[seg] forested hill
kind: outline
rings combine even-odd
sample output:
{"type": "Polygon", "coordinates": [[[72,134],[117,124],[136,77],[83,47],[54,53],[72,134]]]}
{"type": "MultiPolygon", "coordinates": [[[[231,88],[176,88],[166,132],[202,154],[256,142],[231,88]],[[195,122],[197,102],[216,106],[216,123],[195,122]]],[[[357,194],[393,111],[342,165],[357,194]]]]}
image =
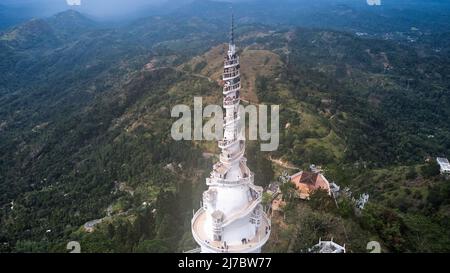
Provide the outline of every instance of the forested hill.
{"type": "MultiPolygon", "coordinates": [[[[163,168],[170,163],[188,169],[194,168],[193,164],[203,164],[201,153],[187,143],[174,143],[170,136],[170,109],[174,105],[205,90],[218,90],[203,79],[191,79],[175,69],[177,63],[217,43],[210,26],[196,19],[174,23],[171,18],[150,18],[124,29],[99,29],[81,14],[69,11],[47,19],[36,19],[15,27],[0,37],[2,71],[0,98],[1,198],[1,241],[6,251],[14,249],[18,240],[38,249],[47,249],[66,237],[86,221],[103,217],[108,206],[113,205],[113,213],[125,212],[146,201],[151,205],[160,196],[173,199],[181,186],[183,193],[189,194],[182,182],[191,183],[190,177],[176,178],[173,173],[163,168]],[[121,182],[135,189],[134,198],[130,198],[120,189],[121,182]],[[182,93],[183,83],[188,86],[202,87],[182,93]],[[186,50],[185,44],[190,44],[191,50],[186,50]]],[[[185,216],[190,210],[192,203],[181,201],[190,195],[168,202],[177,206],[170,212],[175,214],[177,208],[182,208],[185,216]]],[[[167,226],[184,227],[174,222],[185,222],[185,218],[164,220],[166,212],[161,212],[162,230],[167,231],[167,226]]],[[[177,246],[173,243],[170,250],[177,246]]]]}
{"type": "MultiPolygon", "coordinates": [[[[211,16],[219,6],[227,10],[228,4],[203,2],[204,8],[196,10],[191,6],[167,15],[144,18],[125,26],[109,28],[71,10],[48,18],[31,20],[11,28],[0,35],[0,252],[49,251],[64,252],[67,241],[80,240],[84,251],[131,252],[163,252],[187,250],[195,246],[190,233],[190,219],[205,187],[205,179],[216,159],[209,154],[217,152],[214,142],[174,142],[170,136],[170,108],[179,103],[192,104],[194,96],[203,96],[207,101],[219,103],[221,92],[215,80],[220,73],[224,41],[228,38],[228,18],[211,16]],[[88,234],[81,225],[94,219],[103,219],[94,232],[88,234]]],[[[314,212],[315,221],[322,223],[332,214],[354,228],[355,236],[347,238],[351,251],[364,251],[363,234],[380,241],[388,251],[419,251],[448,250],[448,210],[450,190],[447,183],[436,173],[436,165],[425,163],[426,157],[450,154],[450,133],[449,52],[446,48],[448,32],[414,33],[414,43],[401,39],[381,39],[367,35],[358,35],[347,28],[336,30],[302,28],[293,23],[260,24],[237,12],[236,34],[241,56],[244,85],[243,96],[262,103],[275,103],[281,106],[281,142],[279,150],[270,154],[258,152],[258,143],[250,142],[247,153],[250,167],[257,175],[257,183],[264,186],[278,177],[280,170],[269,158],[279,158],[303,169],[313,163],[323,165],[331,179],[357,193],[370,192],[373,206],[362,219],[343,211],[314,212]],[[418,229],[425,234],[421,242],[417,238],[418,229]]],[[[320,231],[311,231],[310,241],[297,241],[296,248],[301,249],[333,231],[328,224],[320,231]]],[[[283,251],[274,241],[269,244],[270,250],[283,251]]]]}
{"type": "Polygon", "coordinates": [[[333,126],[346,141],[348,146],[345,156],[348,160],[355,161],[361,160],[373,163],[378,166],[396,163],[419,162],[430,155],[447,154],[450,147],[449,123],[447,121],[450,116],[449,102],[449,73],[450,69],[448,56],[437,53],[430,49],[426,52],[418,52],[416,48],[399,45],[384,41],[360,39],[348,34],[325,31],[318,32],[305,30],[296,32],[290,48],[289,77],[293,85],[294,94],[301,100],[315,104],[317,111],[329,112],[333,117],[333,126]],[[334,101],[329,105],[325,105],[324,99],[334,101]],[[311,81],[318,82],[312,85],[311,81]]]}

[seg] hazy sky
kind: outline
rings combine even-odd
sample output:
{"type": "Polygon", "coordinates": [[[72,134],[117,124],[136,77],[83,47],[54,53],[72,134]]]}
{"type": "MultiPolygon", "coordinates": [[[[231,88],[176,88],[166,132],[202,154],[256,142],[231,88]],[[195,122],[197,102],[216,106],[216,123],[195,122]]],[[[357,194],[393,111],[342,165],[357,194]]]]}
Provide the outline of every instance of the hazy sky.
{"type": "MultiPolygon", "coordinates": [[[[138,11],[144,7],[146,7],[166,2],[170,2],[178,4],[189,2],[194,0],[0,0],[0,4],[5,4],[19,6],[27,6],[38,14],[49,15],[59,11],[71,8],[77,9],[83,12],[96,16],[113,16],[124,15],[138,11]],[[78,1],[82,2],[80,6],[72,6],[68,5],[68,2],[78,2],[78,1]]],[[[369,3],[376,3],[381,1],[379,0],[320,0],[320,2],[334,1],[339,2],[345,1],[349,3],[356,2],[365,3],[366,1],[369,3]]],[[[229,2],[250,1],[263,1],[261,0],[216,0],[219,1],[229,2]]],[[[288,0],[291,2],[314,2],[319,0],[288,0]]],[[[407,0],[388,0],[391,1],[409,1],[407,0]]]]}
{"type": "Polygon", "coordinates": [[[138,11],[144,7],[145,7],[169,1],[179,1],[177,0],[79,0],[82,4],[79,6],[72,6],[68,5],[67,0],[0,0],[0,4],[10,5],[23,7],[25,6],[33,10],[36,14],[49,15],[59,11],[65,10],[71,8],[96,16],[102,17],[107,16],[121,16],[138,11]]]}
{"type": "MultiPolygon", "coordinates": [[[[71,6],[67,4],[68,0],[0,0],[0,4],[12,5],[22,7],[28,7],[28,11],[33,11],[31,15],[36,17],[49,16],[58,12],[66,10],[70,8],[97,17],[132,17],[138,13],[148,13],[152,11],[152,6],[168,2],[179,6],[180,5],[194,0],[69,0],[72,1],[81,1],[81,6],[71,6]]],[[[331,3],[339,3],[356,4],[359,6],[369,6],[382,4],[383,5],[392,5],[395,3],[409,7],[413,3],[430,4],[430,6],[437,3],[449,3],[450,0],[283,0],[293,3],[297,3],[300,5],[318,3],[324,4],[331,3]]],[[[250,1],[263,2],[263,0],[217,0],[227,2],[250,1]]],[[[163,10],[167,8],[165,6],[163,10]]]]}

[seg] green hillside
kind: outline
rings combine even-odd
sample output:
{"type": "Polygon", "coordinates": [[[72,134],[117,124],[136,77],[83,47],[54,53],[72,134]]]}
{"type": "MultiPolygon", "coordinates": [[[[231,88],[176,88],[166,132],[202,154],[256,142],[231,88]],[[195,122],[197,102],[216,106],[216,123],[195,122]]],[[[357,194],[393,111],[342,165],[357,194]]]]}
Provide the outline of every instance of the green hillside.
{"type": "MultiPolygon", "coordinates": [[[[193,96],[203,96],[207,101],[219,103],[221,90],[216,81],[220,75],[221,47],[227,39],[227,24],[219,19],[208,19],[208,9],[204,13],[189,17],[185,12],[141,19],[125,26],[107,28],[73,11],[62,13],[47,19],[35,19],[9,29],[0,36],[0,252],[66,252],[66,243],[73,240],[80,241],[83,252],[178,252],[195,248],[189,225],[193,210],[198,208],[207,175],[216,159],[203,153],[214,152],[213,144],[205,142],[175,142],[170,136],[172,106],[180,103],[193,104],[193,96]],[[95,219],[103,219],[91,234],[82,225],[95,219]]],[[[450,188],[447,180],[439,175],[434,164],[425,162],[426,158],[450,154],[450,56],[446,50],[436,51],[436,44],[442,43],[442,37],[430,34],[410,44],[401,41],[359,37],[352,33],[333,30],[302,28],[289,25],[263,25],[250,22],[238,24],[237,33],[243,68],[244,97],[255,103],[280,104],[280,148],[273,153],[261,153],[256,142],[250,142],[247,151],[249,166],[256,175],[256,183],[265,186],[276,179],[285,169],[269,159],[280,159],[303,170],[311,164],[322,165],[329,180],[350,188],[354,195],[370,193],[370,202],[361,214],[354,213],[350,199],[340,198],[337,205],[318,193],[310,202],[287,200],[286,219],[273,219],[274,231],[265,251],[284,252],[301,252],[322,238],[334,237],[339,242],[346,243],[350,252],[365,252],[367,241],[378,240],[386,252],[445,252],[449,250],[449,212],[450,188]]]]}

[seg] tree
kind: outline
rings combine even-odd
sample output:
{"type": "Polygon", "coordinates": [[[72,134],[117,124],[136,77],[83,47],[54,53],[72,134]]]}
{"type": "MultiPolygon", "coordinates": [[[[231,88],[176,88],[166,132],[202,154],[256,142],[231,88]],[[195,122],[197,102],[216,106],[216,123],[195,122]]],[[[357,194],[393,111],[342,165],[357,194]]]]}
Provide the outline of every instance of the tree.
{"type": "Polygon", "coordinates": [[[332,198],[328,193],[326,190],[321,189],[317,189],[310,194],[310,197],[309,202],[312,208],[320,210],[326,210],[334,208],[334,203],[332,198]]]}
{"type": "Polygon", "coordinates": [[[437,162],[433,161],[421,167],[421,171],[423,176],[426,178],[431,178],[436,176],[440,174],[440,168],[437,162]]]}
{"type": "Polygon", "coordinates": [[[154,239],[156,240],[146,240],[139,242],[139,243],[135,249],[135,252],[142,253],[165,253],[170,251],[170,249],[164,241],[162,240],[154,239]]]}
{"type": "Polygon", "coordinates": [[[338,210],[337,210],[340,216],[341,216],[344,218],[348,218],[354,215],[355,203],[350,199],[346,197],[342,197],[339,202],[338,205],[338,210]]]}
{"type": "Polygon", "coordinates": [[[414,166],[410,166],[412,167],[408,168],[408,171],[405,176],[407,178],[405,179],[411,180],[415,179],[417,177],[417,173],[414,166]]]}
{"type": "Polygon", "coordinates": [[[281,186],[280,184],[280,190],[283,196],[283,200],[287,202],[288,202],[292,201],[295,197],[297,193],[297,189],[295,185],[289,181],[285,183],[284,182],[281,186]]]}
{"type": "Polygon", "coordinates": [[[262,197],[262,201],[261,203],[265,209],[268,205],[269,207],[272,200],[272,196],[269,193],[265,192],[264,192],[262,197]]]}
{"type": "Polygon", "coordinates": [[[107,226],[107,234],[109,238],[113,238],[115,234],[115,228],[113,224],[111,223],[110,222],[107,226]]]}
{"type": "Polygon", "coordinates": [[[267,159],[266,154],[262,152],[258,149],[258,145],[255,143],[249,143],[247,146],[247,150],[248,164],[250,168],[255,174],[255,183],[260,186],[267,187],[271,182],[274,176],[273,167],[271,161],[267,159]]]}

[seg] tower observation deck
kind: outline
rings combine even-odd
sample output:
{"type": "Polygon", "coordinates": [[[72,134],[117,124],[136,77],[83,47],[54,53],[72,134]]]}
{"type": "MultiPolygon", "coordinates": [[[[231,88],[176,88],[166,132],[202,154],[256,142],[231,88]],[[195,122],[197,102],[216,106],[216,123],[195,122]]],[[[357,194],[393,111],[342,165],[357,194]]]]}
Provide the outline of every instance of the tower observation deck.
{"type": "Polygon", "coordinates": [[[191,226],[194,239],[200,245],[202,253],[216,253],[220,252],[237,253],[244,253],[259,252],[270,236],[271,226],[270,220],[263,210],[261,204],[263,189],[254,184],[254,175],[247,166],[245,155],[245,141],[238,138],[240,116],[239,112],[241,83],[240,76],[240,63],[234,40],[234,21],[232,18],[229,48],[224,60],[223,86],[223,106],[226,111],[224,119],[224,138],[217,143],[221,150],[220,161],[214,165],[210,177],[205,180],[210,189],[203,193],[203,206],[195,213],[191,222],[191,226]]]}

